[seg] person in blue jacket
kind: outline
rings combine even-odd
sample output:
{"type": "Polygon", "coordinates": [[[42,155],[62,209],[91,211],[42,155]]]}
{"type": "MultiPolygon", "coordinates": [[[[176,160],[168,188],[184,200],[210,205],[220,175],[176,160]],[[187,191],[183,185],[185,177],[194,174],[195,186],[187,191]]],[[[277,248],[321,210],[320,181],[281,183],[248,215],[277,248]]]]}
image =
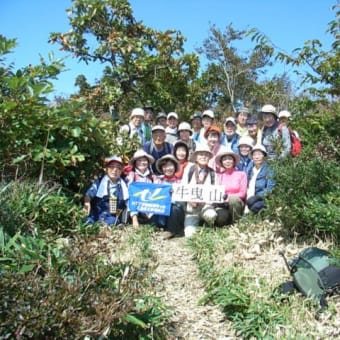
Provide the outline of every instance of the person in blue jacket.
{"type": "Polygon", "coordinates": [[[127,222],[127,212],[128,190],[125,182],[121,177],[124,165],[121,158],[116,156],[112,156],[104,159],[105,174],[103,177],[96,179],[85,193],[84,202],[84,209],[88,215],[85,220],[85,223],[92,224],[96,222],[102,222],[103,226],[120,226],[127,222]]]}
{"type": "Polygon", "coordinates": [[[275,185],[273,178],[273,174],[272,170],[270,170],[266,161],[267,152],[264,146],[260,144],[256,144],[251,151],[251,154],[254,165],[253,169],[250,172],[248,180],[247,198],[246,202],[248,211],[252,211],[253,213],[257,213],[262,210],[266,208],[265,198],[272,190],[275,185]]]}

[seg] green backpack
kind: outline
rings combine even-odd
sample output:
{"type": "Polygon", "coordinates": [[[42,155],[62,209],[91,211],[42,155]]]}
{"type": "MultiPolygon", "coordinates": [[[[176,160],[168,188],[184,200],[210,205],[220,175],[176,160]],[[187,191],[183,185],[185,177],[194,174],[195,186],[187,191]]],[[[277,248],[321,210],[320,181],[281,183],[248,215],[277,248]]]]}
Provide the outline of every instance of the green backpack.
{"type": "Polygon", "coordinates": [[[320,303],[321,307],[321,311],[328,307],[326,297],[340,291],[340,266],[339,259],[332,258],[329,252],[315,247],[310,247],[305,249],[295,258],[292,261],[288,262],[282,252],[280,252],[284,259],[289,271],[294,279],[281,285],[281,293],[289,293],[295,289],[297,290],[307,297],[312,298],[320,303]]]}

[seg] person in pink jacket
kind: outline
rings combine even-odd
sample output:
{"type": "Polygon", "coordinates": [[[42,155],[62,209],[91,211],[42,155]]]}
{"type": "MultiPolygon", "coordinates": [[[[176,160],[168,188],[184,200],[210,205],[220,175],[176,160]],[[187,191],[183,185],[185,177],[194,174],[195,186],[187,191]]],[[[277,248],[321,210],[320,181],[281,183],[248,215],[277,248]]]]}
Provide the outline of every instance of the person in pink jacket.
{"type": "Polygon", "coordinates": [[[216,225],[222,226],[234,223],[238,219],[242,216],[244,209],[247,190],[247,176],[245,172],[237,170],[236,167],[240,159],[239,155],[228,149],[222,149],[215,158],[216,164],[220,166],[220,173],[217,173],[217,184],[223,185],[225,188],[225,203],[217,205],[216,210],[217,214],[216,225]]]}

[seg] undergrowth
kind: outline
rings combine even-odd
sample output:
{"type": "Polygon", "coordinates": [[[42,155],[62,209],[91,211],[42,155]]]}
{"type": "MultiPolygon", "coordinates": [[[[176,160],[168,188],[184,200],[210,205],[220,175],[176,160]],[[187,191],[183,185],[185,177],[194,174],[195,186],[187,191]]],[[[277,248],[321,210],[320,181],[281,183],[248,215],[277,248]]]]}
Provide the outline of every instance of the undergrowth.
{"type": "Polygon", "coordinates": [[[336,316],[334,304],[330,303],[330,307],[325,316],[328,320],[325,324],[316,322],[315,317],[319,307],[314,301],[302,297],[297,294],[287,296],[279,293],[278,286],[289,278],[284,272],[285,268],[276,264],[278,252],[284,245],[275,233],[272,224],[254,228],[254,224],[248,224],[251,219],[247,219],[236,227],[215,230],[207,228],[191,239],[189,243],[196,257],[201,276],[205,286],[206,294],[199,303],[211,303],[218,304],[225,314],[226,318],[232,322],[238,336],[248,339],[255,338],[267,339],[294,338],[305,339],[315,336],[324,336],[328,331],[330,335],[335,332],[331,322],[336,316]],[[248,253],[256,245],[261,245],[251,258],[248,253]]]}

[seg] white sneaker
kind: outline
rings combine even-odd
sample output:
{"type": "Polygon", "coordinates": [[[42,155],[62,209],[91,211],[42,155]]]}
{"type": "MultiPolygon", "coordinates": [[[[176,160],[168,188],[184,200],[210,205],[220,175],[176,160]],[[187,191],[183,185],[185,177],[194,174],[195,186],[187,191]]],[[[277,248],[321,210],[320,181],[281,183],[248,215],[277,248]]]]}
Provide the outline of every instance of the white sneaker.
{"type": "Polygon", "coordinates": [[[196,232],[197,228],[194,226],[186,226],[184,229],[184,233],[185,237],[189,237],[193,236],[196,232]]]}

